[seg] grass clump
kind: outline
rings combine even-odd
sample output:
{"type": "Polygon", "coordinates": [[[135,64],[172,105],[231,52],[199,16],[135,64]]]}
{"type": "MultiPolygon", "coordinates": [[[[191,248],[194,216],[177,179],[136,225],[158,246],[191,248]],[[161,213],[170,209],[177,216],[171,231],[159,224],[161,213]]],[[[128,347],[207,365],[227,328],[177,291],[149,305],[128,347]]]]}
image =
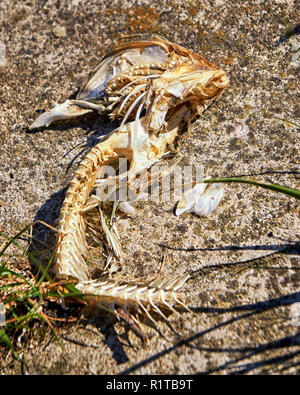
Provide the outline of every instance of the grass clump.
{"type": "Polygon", "coordinates": [[[22,337],[22,342],[31,338],[38,328],[45,327],[50,327],[54,335],[58,339],[54,324],[55,321],[64,322],[69,322],[77,320],[77,317],[57,317],[63,306],[67,304],[86,304],[85,299],[81,292],[75,288],[76,282],[74,279],[54,280],[49,273],[49,268],[53,260],[55,250],[51,256],[45,268],[37,258],[36,253],[30,252],[20,244],[21,237],[30,229],[32,225],[28,225],[14,236],[9,237],[0,231],[1,242],[0,240],[0,346],[7,347],[18,360],[22,359],[18,350],[23,348],[20,339],[22,337]],[[39,268],[39,274],[35,277],[31,272],[29,262],[39,268]],[[8,251],[13,246],[14,252],[10,255],[8,251]]]}

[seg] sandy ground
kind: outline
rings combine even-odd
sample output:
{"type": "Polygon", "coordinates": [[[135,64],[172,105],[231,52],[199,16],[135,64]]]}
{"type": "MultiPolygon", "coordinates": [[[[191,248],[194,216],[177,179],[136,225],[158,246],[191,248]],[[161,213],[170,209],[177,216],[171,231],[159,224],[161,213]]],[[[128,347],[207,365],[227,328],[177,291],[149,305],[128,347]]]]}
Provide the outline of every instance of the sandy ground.
{"type": "MultiPolygon", "coordinates": [[[[299,189],[299,145],[296,126],[283,120],[299,123],[299,64],[293,60],[300,36],[292,33],[299,20],[299,4],[293,0],[251,1],[192,0],[135,1],[131,0],[103,2],[95,0],[50,1],[18,1],[0,0],[0,41],[5,52],[0,65],[0,137],[1,151],[0,174],[0,223],[3,231],[11,235],[38,218],[53,225],[58,216],[66,187],[82,157],[82,146],[90,147],[109,127],[102,119],[91,117],[29,133],[28,127],[41,111],[48,110],[53,102],[62,102],[75,93],[90,71],[121,36],[140,33],[156,33],[200,53],[226,71],[230,77],[230,86],[219,101],[195,123],[191,135],[181,143],[182,165],[202,166],[206,176],[252,176],[261,181],[271,181],[299,189]]],[[[57,328],[62,340],[60,345],[48,331],[44,338],[33,339],[23,353],[25,364],[21,366],[1,349],[0,373],[55,374],[194,374],[228,374],[232,373],[259,374],[299,374],[300,353],[299,230],[299,205],[295,199],[243,185],[226,186],[224,198],[213,216],[200,218],[189,213],[177,218],[173,212],[175,201],[138,203],[136,218],[119,220],[123,251],[126,257],[122,270],[126,276],[148,276],[158,268],[165,246],[168,252],[163,274],[198,273],[184,286],[188,304],[194,310],[170,318],[174,332],[164,321],[157,321],[164,338],[145,321],[143,327],[151,339],[146,346],[121,323],[101,312],[87,321],[57,328]]],[[[37,233],[47,242],[50,233],[37,229],[37,233]]]]}

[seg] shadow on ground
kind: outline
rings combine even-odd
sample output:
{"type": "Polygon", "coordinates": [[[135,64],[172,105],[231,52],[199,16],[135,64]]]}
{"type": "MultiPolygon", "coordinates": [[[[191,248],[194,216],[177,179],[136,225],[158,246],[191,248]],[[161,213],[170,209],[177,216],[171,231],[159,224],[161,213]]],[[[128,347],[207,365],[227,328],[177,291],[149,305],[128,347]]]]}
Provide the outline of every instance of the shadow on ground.
{"type": "Polygon", "coordinates": [[[197,372],[197,374],[208,374],[225,372],[227,374],[232,370],[232,374],[242,374],[264,368],[266,373],[269,367],[284,363],[284,367],[281,367],[281,372],[288,369],[292,366],[296,366],[300,365],[300,361],[296,358],[300,353],[300,331],[293,335],[284,337],[270,342],[264,343],[249,347],[224,347],[226,348],[205,347],[201,346],[201,338],[205,335],[218,329],[232,324],[238,321],[243,320],[276,308],[300,302],[300,292],[296,292],[291,294],[268,300],[252,304],[243,305],[226,309],[218,308],[197,308],[193,309],[195,313],[201,313],[206,312],[221,315],[225,313],[242,313],[233,316],[232,318],[225,320],[218,324],[195,334],[160,352],[155,354],[148,358],[143,360],[120,373],[122,375],[138,373],[139,369],[148,365],[168,354],[174,352],[182,347],[190,348],[211,353],[237,354],[238,356],[231,359],[227,362],[206,370],[197,372]],[[267,356],[267,352],[285,348],[296,347],[297,349],[287,353],[269,358],[267,356]],[[258,362],[242,363],[249,358],[264,353],[266,354],[265,358],[261,357],[258,362]]]}

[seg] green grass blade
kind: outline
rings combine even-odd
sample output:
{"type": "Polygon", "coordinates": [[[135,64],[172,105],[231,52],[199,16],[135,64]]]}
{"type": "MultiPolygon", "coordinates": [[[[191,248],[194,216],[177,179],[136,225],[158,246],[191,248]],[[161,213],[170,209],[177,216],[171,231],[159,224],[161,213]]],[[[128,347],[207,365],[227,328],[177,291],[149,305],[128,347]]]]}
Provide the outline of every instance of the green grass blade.
{"type": "Polygon", "coordinates": [[[300,199],[300,191],[298,190],[276,184],[268,184],[256,181],[257,180],[252,180],[239,178],[235,177],[222,177],[218,178],[212,178],[201,181],[204,183],[241,183],[248,184],[264,188],[270,190],[288,195],[293,197],[297,199],[300,199]]]}
{"type": "Polygon", "coordinates": [[[0,268],[0,276],[6,275],[9,274],[17,277],[22,279],[25,283],[29,285],[31,288],[35,286],[26,278],[26,277],[19,273],[5,267],[5,265],[2,265],[0,268]]]}
{"type": "Polygon", "coordinates": [[[27,252],[26,254],[31,261],[31,262],[35,264],[41,272],[42,274],[42,281],[40,280],[38,281],[38,285],[40,285],[40,283],[46,278],[50,283],[52,280],[52,279],[49,274],[48,271],[50,265],[52,261],[48,262],[46,268],[38,261],[34,254],[27,252]]]}
{"type": "Polygon", "coordinates": [[[275,117],[273,118],[287,123],[297,127],[300,128],[300,125],[296,123],[282,118],[275,117]]]}
{"type": "Polygon", "coordinates": [[[45,268],[41,265],[39,265],[40,270],[42,271],[42,275],[38,282],[38,285],[40,285],[43,281],[45,278],[45,276],[48,281],[51,281],[51,278],[48,273],[49,268],[53,261],[56,252],[56,248],[52,253],[48,262],[45,268]]]}
{"type": "MultiPolygon", "coordinates": [[[[19,232],[14,236],[9,239],[9,241],[8,241],[0,252],[0,258],[12,243],[13,244],[24,232],[26,232],[31,226],[31,224],[30,224],[26,226],[19,232]]],[[[4,235],[1,231],[1,235],[5,236],[6,237],[6,235],[4,235]]]]}
{"type": "Polygon", "coordinates": [[[12,352],[15,357],[15,358],[19,360],[20,358],[19,354],[18,354],[13,345],[9,337],[5,332],[5,331],[0,328],[0,341],[2,341],[12,352]]]}

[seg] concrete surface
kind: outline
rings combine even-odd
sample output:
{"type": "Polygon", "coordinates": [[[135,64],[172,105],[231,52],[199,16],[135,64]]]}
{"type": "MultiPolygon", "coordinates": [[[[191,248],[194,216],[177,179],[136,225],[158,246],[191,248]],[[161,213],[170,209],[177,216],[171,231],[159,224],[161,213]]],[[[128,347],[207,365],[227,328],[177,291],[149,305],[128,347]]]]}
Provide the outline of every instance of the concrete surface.
{"type": "MultiPolygon", "coordinates": [[[[0,0],[0,40],[5,46],[5,60],[0,67],[0,138],[1,150],[0,173],[0,223],[3,230],[12,235],[34,219],[41,219],[53,225],[58,216],[65,189],[82,157],[82,146],[90,146],[109,126],[96,116],[55,126],[29,134],[28,127],[41,111],[48,110],[52,102],[61,102],[75,93],[90,71],[120,36],[141,33],[156,33],[204,55],[211,61],[227,71],[230,77],[230,86],[219,101],[196,122],[190,137],[182,141],[183,164],[202,165],[206,175],[217,176],[245,175],[299,188],[299,145],[296,126],[275,118],[299,123],[299,66],[292,62],[292,39],[300,41],[299,35],[291,35],[299,20],[299,3],[291,0],[254,1],[190,0],[136,1],[132,0],[103,2],[95,0],[49,1],[18,1],[0,0]]],[[[164,338],[145,321],[143,328],[150,336],[149,345],[142,345],[139,339],[122,324],[102,312],[79,324],[60,325],[58,332],[64,339],[60,345],[48,332],[44,338],[32,339],[23,354],[26,365],[22,371],[31,374],[113,374],[120,373],[143,374],[231,374],[299,374],[300,353],[299,228],[299,205],[295,199],[243,185],[226,186],[225,197],[212,217],[200,218],[188,213],[178,218],[173,213],[175,201],[139,204],[137,218],[119,221],[123,252],[128,256],[122,267],[123,273],[132,276],[147,276],[157,269],[162,256],[162,244],[167,247],[168,255],[163,274],[194,272],[196,276],[184,286],[188,303],[195,313],[184,312],[170,318],[177,335],[165,322],[157,321],[164,338]]],[[[23,367],[1,351],[0,373],[21,373],[23,367]]],[[[50,232],[36,231],[47,242],[50,232]]]]}

